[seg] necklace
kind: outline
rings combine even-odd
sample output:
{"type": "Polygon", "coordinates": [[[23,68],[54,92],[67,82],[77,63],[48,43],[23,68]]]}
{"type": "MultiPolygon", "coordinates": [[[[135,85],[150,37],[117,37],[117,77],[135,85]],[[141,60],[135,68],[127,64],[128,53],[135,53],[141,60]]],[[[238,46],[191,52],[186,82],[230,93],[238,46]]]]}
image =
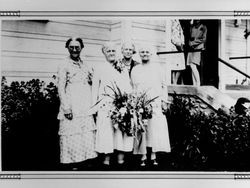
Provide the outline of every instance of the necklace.
{"type": "Polygon", "coordinates": [[[125,66],[130,66],[131,64],[131,59],[128,61],[127,62],[124,58],[123,62],[125,66]]]}

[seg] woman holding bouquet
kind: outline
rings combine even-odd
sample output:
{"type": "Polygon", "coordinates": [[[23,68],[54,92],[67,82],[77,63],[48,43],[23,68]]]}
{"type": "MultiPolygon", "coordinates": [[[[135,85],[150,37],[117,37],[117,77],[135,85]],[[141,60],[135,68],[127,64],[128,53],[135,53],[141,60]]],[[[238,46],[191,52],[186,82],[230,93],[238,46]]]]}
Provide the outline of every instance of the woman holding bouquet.
{"type": "Polygon", "coordinates": [[[141,58],[142,64],[135,67],[132,71],[131,76],[134,89],[137,92],[146,92],[148,99],[156,99],[151,103],[153,112],[152,114],[152,118],[148,120],[148,124],[144,136],[142,133],[142,141],[139,147],[135,144],[134,153],[137,154],[142,154],[141,162],[141,166],[145,166],[146,158],[146,147],[152,148],[151,158],[150,159],[154,165],[158,165],[156,158],[156,152],[170,152],[170,143],[169,138],[168,127],[166,117],[162,114],[162,109],[167,107],[168,92],[166,83],[165,76],[160,65],[157,63],[151,61],[152,52],[150,47],[143,47],[139,49],[139,54],[141,58]],[[143,142],[144,139],[147,142],[143,142]]]}
{"type": "Polygon", "coordinates": [[[58,67],[58,90],[60,101],[60,110],[58,115],[58,119],[60,120],[59,134],[60,136],[60,162],[64,164],[69,164],[70,168],[75,168],[78,163],[84,161],[88,159],[95,158],[97,155],[94,149],[95,143],[95,126],[94,121],[92,116],[88,115],[88,112],[92,104],[91,101],[91,83],[92,69],[80,58],[80,54],[84,46],[83,42],[81,38],[71,38],[67,40],[65,47],[67,48],[69,53],[69,57],[64,60],[58,67]]]}
{"type": "MultiPolygon", "coordinates": [[[[129,85],[124,87],[122,87],[125,92],[130,93],[132,90],[131,80],[130,78],[132,69],[137,65],[139,64],[138,62],[133,59],[133,55],[136,53],[135,46],[131,41],[127,41],[122,44],[121,49],[122,54],[123,58],[115,63],[115,68],[117,68],[120,73],[120,77],[124,77],[120,80],[119,88],[120,87],[125,83],[130,83],[130,87],[129,85]]],[[[122,130],[118,127],[115,131],[114,138],[115,149],[117,150],[118,156],[118,164],[120,165],[124,164],[125,160],[124,160],[128,155],[125,156],[126,153],[131,152],[132,152],[133,146],[133,138],[131,134],[126,132],[122,130]]]]}
{"type": "MultiPolygon", "coordinates": [[[[104,154],[103,164],[108,165],[110,164],[110,157],[111,153],[113,153],[115,149],[123,151],[132,151],[133,139],[127,137],[123,137],[118,127],[112,124],[111,116],[111,112],[114,107],[113,104],[113,97],[114,93],[111,88],[117,85],[121,91],[127,93],[131,92],[131,88],[129,74],[126,68],[116,61],[116,48],[114,43],[109,42],[103,45],[102,50],[103,54],[105,55],[106,61],[101,65],[96,68],[93,78],[93,86],[92,90],[93,92],[94,112],[97,111],[97,118],[96,123],[97,127],[96,138],[96,152],[104,154]]],[[[118,156],[118,163],[123,163],[123,156],[118,156]]]]}

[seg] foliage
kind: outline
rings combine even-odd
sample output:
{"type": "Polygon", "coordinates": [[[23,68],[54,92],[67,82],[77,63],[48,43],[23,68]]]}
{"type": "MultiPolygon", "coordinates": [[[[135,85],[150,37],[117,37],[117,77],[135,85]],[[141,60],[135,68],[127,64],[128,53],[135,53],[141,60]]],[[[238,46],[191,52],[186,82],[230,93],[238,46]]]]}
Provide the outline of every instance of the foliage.
{"type": "MultiPolygon", "coordinates": [[[[196,98],[187,96],[180,96],[174,95],[172,104],[166,114],[168,122],[171,148],[171,156],[173,156],[173,162],[176,166],[175,170],[235,170],[240,169],[240,165],[249,171],[250,164],[249,160],[250,152],[250,110],[244,115],[238,115],[232,107],[229,115],[220,110],[207,114],[200,108],[196,98]]],[[[13,82],[8,85],[4,77],[2,78],[1,87],[2,147],[2,158],[3,170],[14,170],[51,169],[59,159],[58,133],[58,124],[57,115],[59,108],[59,100],[56,86],[52,83],[47,85],[42,81],[35,79],[25,82],[13,82]]],[[[114,109],[112,109],[112,120],[114,124],[120,124],[120,128],[128,134],[135,135],[139,131],[143,131],[144,126],[147,124],[146,120],[151,118],[152,113],[151,100],[147,100],[146,93],[134,94],[133,95],[120,92],[119,87],[111,87],[115,95],[109,96],[114,98],[114,109]],[[135,129],[131,130],[131,118],[136,120],[134,126],[135,129]],[[129,126],[124,122],[130,122],[129,126]]]]}
{"type": "Polygon", "coordinates": [[[250,125],[250,116],[248,115],[239,115],[235,113],[234,108],[231,108],[231,110],[230,114],[221,114],[219,115],[214,113],[209,116],[208,126],[210,135],[210,138],[215,148],[216,146],[216,152],[221,153],[224,157],[228,158],[233,157],[238,154],[245,151],[249,149],[250,143],[249,135],[250,125]]]}
{"type": "Polygon", "coordinates": [[[113,100],[113,108],[111,111],[111,118],[113,125],[114,123],[115,128],[119,128],[122,132],[127,134],[128,136],[132,136],[137,137],[137,135],[143,132],[145,132],[145,128],[147,125],[147,120],[151,118],[152,118],[152,113],[153,113],[151,104],[157,97],[150,99],[147,98],[146,92],[140,93],[131,93],[129,94],[125,92],[122,92],[119,87],[117,85],[113,86],[107,86],[112,90],[113,94],[111,95],[107,94],[107,96],[112,98],[113,100]]]}
{"type": "Polygon", "coordinates": [[[234,108],[232,106],[230,114],[221,113],[222,110],[208,114],[203,111],[199,108],[195,98],[174,95],[173,102],[167,114],[169,125],[171,139],[172,151],[180,160],[185,161],[185,165],[192,164],[190,168],[199,169],[206,169],[208,165],[213,166],[210,164],[217,165],[228,162],[227,167],[231,165],[232,160],[242,154],[249,152],[250,141],[249,137],[250,123],[250,115],[238,115],[234,112],[234,108]]]}
{"type": "MultiPolygon", "coordinates": [[[[57,139],[58,126],[57,115],[59,107],[59,100],[56,86],[52,83],[47,85],[42,81],[35,79],[25,82],[23,81],[19,82],[15,81],[10,84],[7,83],[3,76],[1,84],[1,102],[2,130],[3,168],[20,168],[23,164],[23,168],[31,168],[32,164],[36,169],[36,165],[42,165],[41,161],[46,161],[45,164],[49,165],[51,160],[56,160],[54,156],[50,156],[46,152],[54,153],[58,151],[54,148],[57,144],[57,139]],[[23,161],[15,166],[16,156],[23,161]],[[24,162],[29,160],[28,165],[24,162]]],[[[45,168],[49,166],[43,165],[45,168]]]]}
{"type": "Polygon", "coordinates": [[[17,83],[17,81],[13,82],[8,86],[5,79],[3,76],[2,81],[1,98],[2,96],[1,104],[2,124],[3,132],[7,132],[10,131],[11,127],[7,126],[13,122],[21,121],[25,119],[31,118],[31,117],[35,112],[33,110],[39,107],[44,108],[49,106],[45,106],[49,104],[52,106],[59,103],[57,91],[56,86],[52,83],[46,86],[44,82],[37,79],[34,79],[27,82],[22,81],[17,83]]]}
{"type": "Polygon", "coordinates": [[[121,73],[121,72],[126,68],[124,62],[123,64],[122,60],[118,60],[119,61],[115,61],[113,64],[114,67],[117,71],[121,73]]]}

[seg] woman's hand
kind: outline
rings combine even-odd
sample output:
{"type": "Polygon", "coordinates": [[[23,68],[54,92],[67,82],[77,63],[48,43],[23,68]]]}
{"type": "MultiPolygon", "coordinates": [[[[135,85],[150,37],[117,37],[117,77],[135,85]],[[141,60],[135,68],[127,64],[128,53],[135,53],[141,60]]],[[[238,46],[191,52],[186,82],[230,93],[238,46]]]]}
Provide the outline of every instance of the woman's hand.
{"type": "Polygon", "coordinates": [[[163,111],[167,111],[168,107],[169,109],[169,104],[167,102],[163,101],[162,102],[162,107],[163,111]]]}
{"type": "Polygon", "coordinates": [[[183,44],[180,44],[176,45],[177,52],[178,51],[183,51],[184,49],[183,44]]]}
{"type": "Polygon", "coordinates": [[[71,111],[72,110],[68,110],[64,113],[65,117],[69,120],[72,120],[73,119],[73,115],[71,111]]]}
{"type": "Polygon", "coordinates": [[[64,114],[67,119],[72,120],[73,118],[73,114],[71,113],[67,114],[64,114]]]}

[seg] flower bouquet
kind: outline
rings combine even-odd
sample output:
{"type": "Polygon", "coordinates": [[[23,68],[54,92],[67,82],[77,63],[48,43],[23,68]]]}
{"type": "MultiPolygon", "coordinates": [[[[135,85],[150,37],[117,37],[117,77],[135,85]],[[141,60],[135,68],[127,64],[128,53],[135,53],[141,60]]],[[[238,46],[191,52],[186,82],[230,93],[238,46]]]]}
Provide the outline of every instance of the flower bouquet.
{"type": "Polygon", "coordinates": [[[146,92],[140,93],[131,93],[129,94],[125,92],[122,92],[117,85],[113,86],[107,86],[113,91],[113,95],[107,94],[107,96],[111,97],[113,100],[113,109],[111,109],[110,116],[115,129],[119,128],[121,131],[129,136],[133,136],[137,138],[137,136],[146,131],[146,127],[148,123],[148,119],[152,118],[153,109],[152,108],[151,102],[153,102],[157,97],[150,99],[147,98],[146,92]]]}

